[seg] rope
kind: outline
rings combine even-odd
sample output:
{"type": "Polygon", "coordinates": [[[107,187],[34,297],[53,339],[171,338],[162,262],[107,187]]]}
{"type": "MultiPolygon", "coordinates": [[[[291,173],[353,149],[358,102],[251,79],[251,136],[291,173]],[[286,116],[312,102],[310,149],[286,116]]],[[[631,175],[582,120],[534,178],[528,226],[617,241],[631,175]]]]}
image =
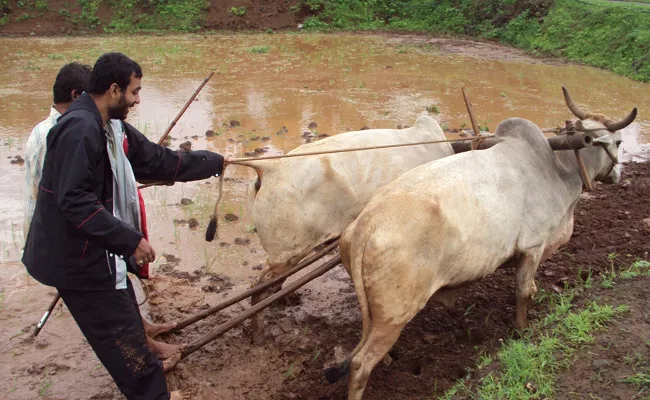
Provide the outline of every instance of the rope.
{"type": "Polygon", "coordinates": [[[450,139],[431,141],[419,142],[400,144],[365,147],[314,152],[309,152],[294,154],[290,154],[274,156],[241,158],[233,158],[228,161],[228,164],[236,164],[245,165],[245,163],[250,161],[282,159],[287,158],[309,156],[331,154],[358,151],[371,150],[402,147],[418,145],[424,145],[441,143],[462,142],[466,141],[479,142],[488,138],[493,137],[493,135],[487,135],[478,137],[458,139],[450,139]]]}
{"type": "Polygon", "coordinates": [[[479,136],[472,138],[473,139],[471,143],[471,150],[477,150],[483,141],[489,137],[494,137],[492,136],[479,136]]]}
{"type": "Polygon", "coordinates": [[[144,304],[148,301],[149,295],[149,289],[147,285],[139,276],[135,275],[142,287],[145,294],[145,296],[144,300],[140,303],[138,303],[138,307],[142,306],[144,304]]]}

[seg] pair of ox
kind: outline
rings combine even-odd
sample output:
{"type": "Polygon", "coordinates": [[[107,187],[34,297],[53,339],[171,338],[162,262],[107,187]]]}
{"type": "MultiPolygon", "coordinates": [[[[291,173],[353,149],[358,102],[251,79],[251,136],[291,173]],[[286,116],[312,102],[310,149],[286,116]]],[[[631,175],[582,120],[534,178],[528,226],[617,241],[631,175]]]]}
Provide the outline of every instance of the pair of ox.
{"type": "MultiPolygon", "coordinates": [[[[245,164],[257,169],[258,178],[251,190],[253,220],[267,255],[267,265],[257,278],[257,283],[291,269],[316,246],[343,234],[340,249],[344,265],[352,278],[362,311],[363,331],[361,342],[341,368],[328,371],[328,377],[334,379],[343,370],[351,366],[349,399],[360,399],[371,371],[392,346],[403,328],[430,299],[450,306],[458,289],[507,265],[515,268],[517,287],[516,326],[526,326],[526,307],[536,290],[533,278],[538,265],[571,238],[573,222],[573,211],[582,190],[582,180],[573,151],[553,152],[540,129],[530,121],[514,118],[501,122],[495,135],[503,140],[490,149],[458,154],[446,143],[268,161],[251,161],[245,164]]],[[[600,146],[582,150],[589,180],[616,183],[620,175],[617,163],[619,131],[636,118],[636,109],[624,120],[612,121],[599,114],[585,113],[578,108],[564,89],[565,102],[600,146]]],[[[299,147],[288,154],[446,139],[439,126],[431,117],[420,117],[412,128],[401,130],[379,129],[345,133],[299,147]]],[[[259,334],[261,326],[258,318],[254,331],[259,334]]]]}
{"type": "MultiPolygon", "coordinates": [[[[353,281],[360,305],[363,322],[362,340],[343,364],[326,372],[327,379],[334,380],[346,372],[350,373],[348,400],[361,399],[371,371],[391,348],[408,322],[431,300],[451,306],[459,289],[492,273],[500,267],[514,267],[516,288],[516,328],[527,327],[527,308],[537,290],[534,279],[538,266],[569,240],[573,232],[574,211],[583,188],[583,180],[574,151],[553,151],[539,127],[526,119],[512,118],[500,123],[494,135],[502,140],[489,149],[456,154],[415,168],[378,190],[354,222],[344,230],[340,243],[341,258],[353,281]]],[[[600,114],[585,113],[573,102],[567,90],[563,88],[566,104],[579,121],[575,124],[592,133],[596,145],[580,150],[586,169],[586,179],[617,184],[620,178],[617,155],[621,137],[619,131],[634,121],[636,108],[622,121],[612,121],[600,114]]]]}

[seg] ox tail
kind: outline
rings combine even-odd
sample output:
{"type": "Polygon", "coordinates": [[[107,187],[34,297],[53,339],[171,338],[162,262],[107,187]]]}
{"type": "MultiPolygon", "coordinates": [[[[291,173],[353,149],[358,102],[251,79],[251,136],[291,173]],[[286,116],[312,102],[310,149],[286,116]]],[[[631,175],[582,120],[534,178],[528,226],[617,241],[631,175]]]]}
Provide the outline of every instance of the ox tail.
{"type": "Polygon", "coordinates": [[[248,205],[251,210],[255,199],[258,193],[261,188],[264,171],[268,171],[272,168],[273,162],[265,161],[260,162],[253,160],[251,161],[234,161],[230,163],[232,164],[246,166],[254,169],[257,173],[257,177],[254,183],[249,186],[248,193],[248,205]],[[263,162],[264,168],[259,164],[263,162]]]}
{"type": "Polygon", "coordinates": [[[222,173],[219,177],[218,192],[218,197],[215,203],[214,209],[209,222],[205,235],[206,241],[210,242],[213,241],[217,233],[218,223],[218,208],[223,192],[223,183],[225,172],[225,166],[222,173]]]}
{"type": "MultiPolygon", "coordinates": [[[[219,178],[218,193],[218,197],[206,231],[205,237],[206,241],[211,242],[217,236],[218,222],[218,208],[223,192],[223,184],[226,167],[225,166],[219,178]]],[[[253,196],[255,196],[261,184],[262,168],[253,162],[236,161],[232,161],[228,164],[247,166],[253,168],[257,173],[258,177],[255,186],[257,188],[253,196]]]]}
{"type": "Polygon", "coordinates": [[[324,373],[329,383],[334,383],[348,376],[350,371],[350,364],[352,359],[361,349],[367,340],[371,324],[369,307],[363,280],[363,256],[370,237],[374,231],[375,226],[369,218],[363,218],[358,221],[355,231],[359,233],[351,241],[350,273],[359,302],[362,319],[362,336],[359,343],[346,360],[333,367],[326,369],[324,373]]]}

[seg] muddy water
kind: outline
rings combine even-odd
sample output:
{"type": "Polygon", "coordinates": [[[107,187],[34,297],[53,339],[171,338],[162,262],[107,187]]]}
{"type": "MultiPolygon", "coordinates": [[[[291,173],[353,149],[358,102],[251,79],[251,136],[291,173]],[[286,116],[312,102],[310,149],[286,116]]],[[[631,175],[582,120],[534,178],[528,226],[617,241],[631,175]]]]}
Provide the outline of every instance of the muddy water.
{"type": "MultiPolygon", "coordinates": [[[[303,143],[302,134],[311,122],[317,122],[317,133],[335,134],[364,127],[387,128],[412,124],[418,116],[429,113],[449,128],[470,127],[459,88],[467,85],[479,123],[493,131],[500,120],[514,116],[530,119],[542,127],[552,127],[570,117],[561,97],[560,85],[567,85],[578,102],[613,117],[622,117],[636,105],[641,109],[639,119],[623,133],[628,159],[642,151],[641,145],[650,142],[650,120],[643,107],[650,103],[650,86],[592,68],[530,58],[517,51],[486,44],[415,37],[328,35],[259,34],[255,35],[196,35],[153,37],[38,38],[0,39],[0,142],[0,240],[2,261],[19,260],[23,241],[22,222],[24,167],[10,163],[9,157],[24,155],[23,145],[32,127],[46,117],[51,101],[51,85],[60,66],[72,60],[90,64],[104,51],[119,50],[138,60],[144,71],[141,103],[129,114],[128,121],[156,141],[201,81],[212,70],[216,74],[172,131],[172,148],[189,139],[195,149],[207,149],[238,157],[263,146],[274,152],[287,151],[303,143]],[[241,127],[228,127],[233,119],[241,123],[241,127]],[[217,136],[205,138],[210,128],[217,136]],[[276,134],[285,126],[286,133],[276,134]]],[[[242,286],[257,272],[253,269],[264,261],[264,253],[255,237],[247,210],[246,187],[254,173],[243,167],[230,167],[220,214],[233,213],[241,219],[233,222],[220,221],[220,239],[207,245],[202,236],[212,207],[217,180],[145,189],[153,245],[159,252],[181,257],[180,269],[190,272],[207,265],[208,270],[228,275],[242,286]],[[192,231],[185,222],[195,217],[201,224],[192,231]],[[181,206],[181,198],[190,198],[194,204],[181,206]],[[236,244],[235,238],[252,241],[248,244],[236,244]]],[[[158,267],[167,261],[161,256],[158,267]]]]}

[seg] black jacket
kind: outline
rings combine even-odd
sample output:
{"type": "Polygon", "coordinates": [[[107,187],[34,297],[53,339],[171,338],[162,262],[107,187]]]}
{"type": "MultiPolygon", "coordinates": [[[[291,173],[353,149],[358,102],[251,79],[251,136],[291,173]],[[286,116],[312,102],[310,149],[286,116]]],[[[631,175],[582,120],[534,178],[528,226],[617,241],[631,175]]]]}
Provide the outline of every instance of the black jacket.
{"type": "MultiPolygon", "coordinates": [[[[100,113],[89,95],[84,92],[59,119],[47,135],[47,149],[40,186],[32,222],[27,237],[22,260],[30,274],[41,283],[59,288],[83,290],[115,290],[116,271],[113,253],[129,261],[143,235],[113,216],[113,177],[107,150],[107,139],[100,113]]],[[[224,159],[221,155],[207,151],[177,152],[151,142],[131,125],[124,123],[128,144],[128,158],[132,166],[136,179],[171,181],[188,181],[204,179],[222,172],[224,159]]]]}

